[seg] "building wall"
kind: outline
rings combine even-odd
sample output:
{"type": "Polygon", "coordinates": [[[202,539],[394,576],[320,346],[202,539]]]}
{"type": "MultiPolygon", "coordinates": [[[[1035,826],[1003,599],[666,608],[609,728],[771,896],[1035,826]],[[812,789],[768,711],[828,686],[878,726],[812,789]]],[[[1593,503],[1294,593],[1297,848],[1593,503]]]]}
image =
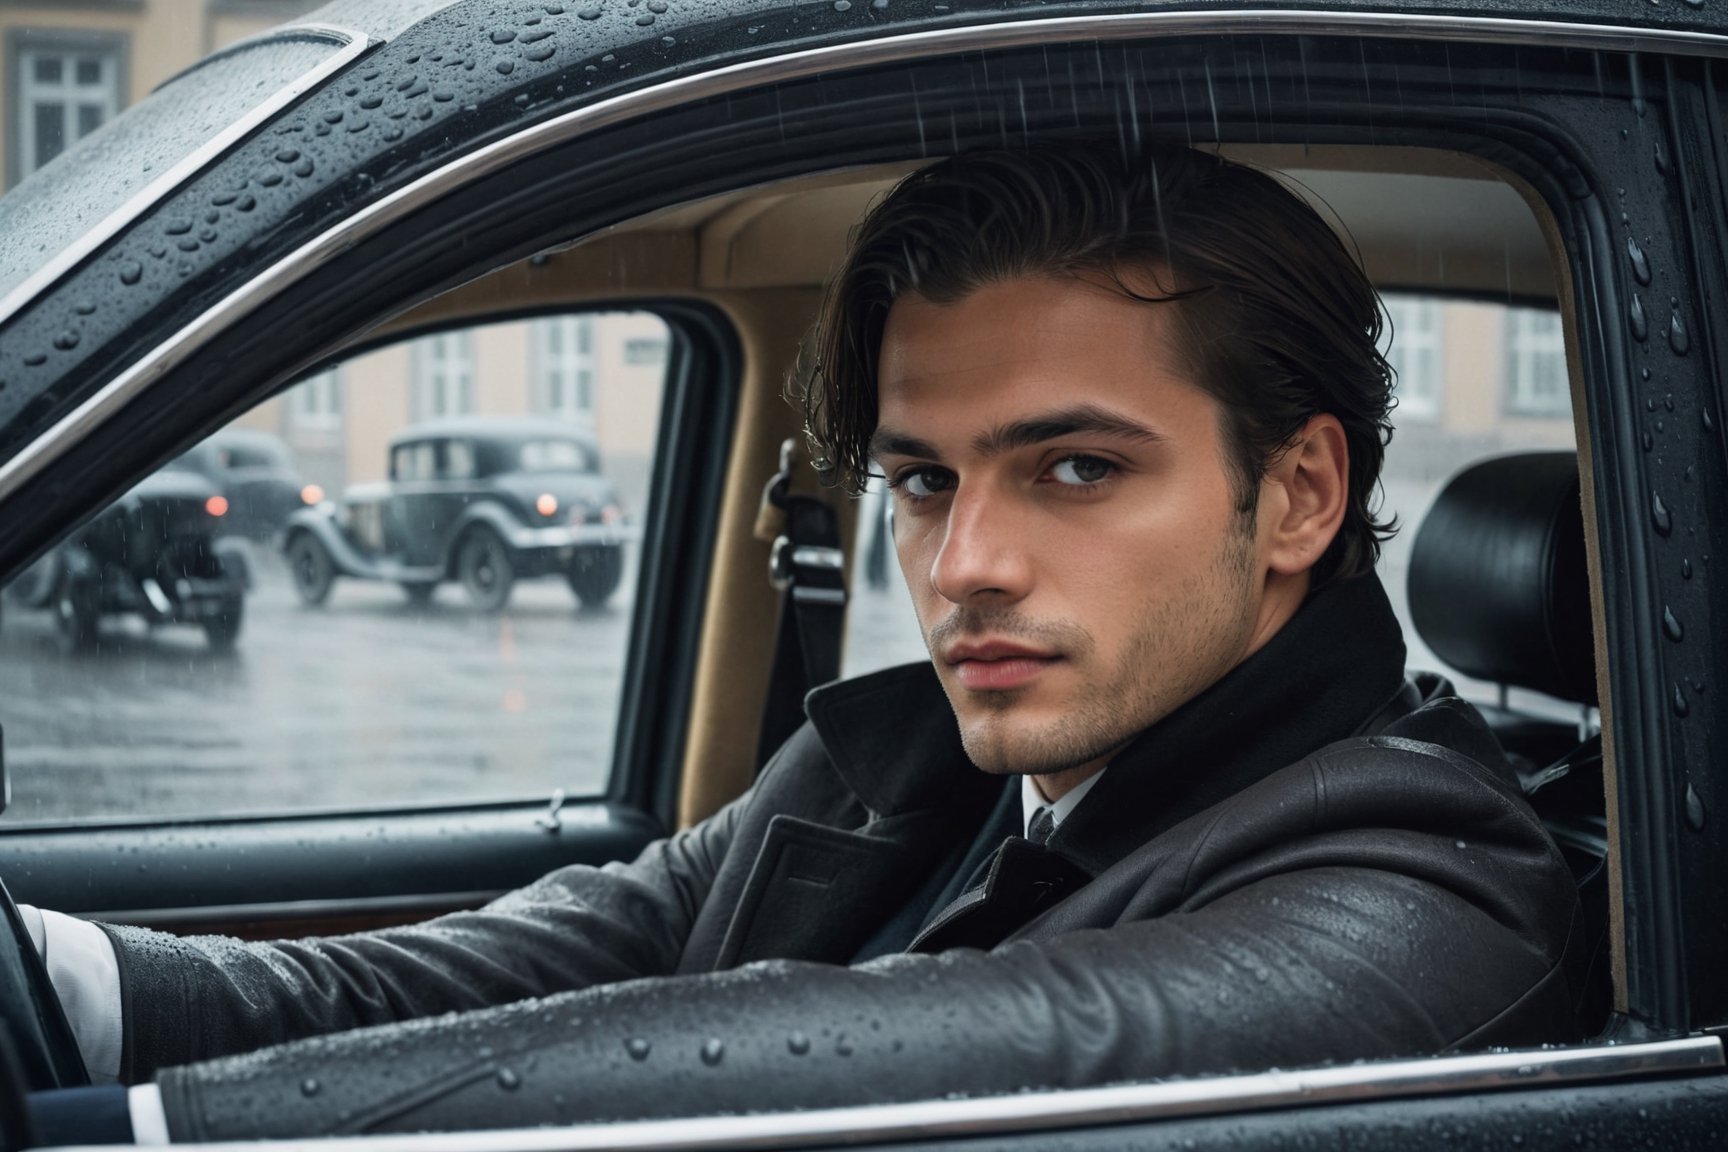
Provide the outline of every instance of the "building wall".
{"type": "Polygon", "coordinates": [[[123,109],[212,51],[296,17],[316,7],[319,0],[31,0],[0,0],[0,156],[6,157],[5,186],[10,187],[26,175],[18,168],[18,112],[14,105],[21,81],[16,73],[18,50],[32,46],[86,41],[115,44],[120,54],[118,105],[123,109]]]}

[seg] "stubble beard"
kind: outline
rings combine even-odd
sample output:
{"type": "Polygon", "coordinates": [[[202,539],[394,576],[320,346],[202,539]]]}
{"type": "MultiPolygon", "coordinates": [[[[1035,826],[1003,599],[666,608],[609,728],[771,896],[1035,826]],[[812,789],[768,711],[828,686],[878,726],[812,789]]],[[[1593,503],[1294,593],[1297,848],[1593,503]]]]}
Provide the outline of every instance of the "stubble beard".
{"type": "MultiPolygon", "coordinates": [[[[977,767],[992,774],[1048,774],[1083,765],[1112,753],[1221,678],[1238,660],[1254,628],[1252,518],[1239,518],[1222,543],[1216,562],[1203,575],[1185,582],[1171,595],[1144,605],[1108,675],[1086,674],[1063,716],[1055,722],[1036,726],[1015,723],[1015,711],[1027,690],[967,692],[965,714],[950,689],[965,752],[977,767]]],[[[933,654],[952,637],[986,632],[1060,650],[1066,662],[1085,670],[1098,645],[1080,625],[1041,623],[1020,619],[1012,609],[985,609],[960,611],[932,627],[925,638],[933,654]]]]}

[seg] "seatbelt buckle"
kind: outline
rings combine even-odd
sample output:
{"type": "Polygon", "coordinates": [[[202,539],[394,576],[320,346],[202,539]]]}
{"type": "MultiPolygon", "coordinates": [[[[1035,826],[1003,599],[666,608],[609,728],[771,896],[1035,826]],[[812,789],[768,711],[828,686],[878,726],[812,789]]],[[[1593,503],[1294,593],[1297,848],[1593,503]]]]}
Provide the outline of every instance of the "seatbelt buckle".
{"type": "Polygon", "coordinates": [[[846,597],[843,587],[812,586],[808,581],[809,575],[815,573],[843,573],[845,560],[843,549],[810,545],[795,545],[789,536],[781,534],[772,544],[769,565],[769,581],[777,591],[792,589],[794,599],[799,601],[844,604],[846,597]]]}

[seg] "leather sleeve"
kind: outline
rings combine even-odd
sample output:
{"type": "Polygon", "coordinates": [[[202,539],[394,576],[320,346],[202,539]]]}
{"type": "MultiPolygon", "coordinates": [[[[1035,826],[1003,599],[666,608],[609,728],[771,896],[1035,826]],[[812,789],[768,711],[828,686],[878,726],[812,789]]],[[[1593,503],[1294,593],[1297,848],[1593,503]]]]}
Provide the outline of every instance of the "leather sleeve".
{"type": "Polygon", "coordinates": [[[1476,902],[1427,880],[1379,869],[1335,867],[1270,876],[1229,891],[1198,910],[999,948],[889,957],[853,969],[773,960],[715,974],[627,982],[465,1016],[363,1032],[164,1073],[159,1082],[175,1141],[469,1129],[832,1106],[1090,1085],[1121,1080],[1437,1051],[1456,1043],[1556,974],[1557,960],[1476,902]]]}
{"type": "Polygon", "coordinates": [[[481,1008],[673,971],[686,937],[729,845],[746,796],[697,827],[650,845],[633,862],[563,868],[476,911],[450,914],[422,924],[349,936],[252,944],[224,937],[178,937],[136,928],[107,926],[119,960],[125,1029],[121,1078],[129,1083],[147,1079],[160,1068],[344,1030],[481,1008]]]}

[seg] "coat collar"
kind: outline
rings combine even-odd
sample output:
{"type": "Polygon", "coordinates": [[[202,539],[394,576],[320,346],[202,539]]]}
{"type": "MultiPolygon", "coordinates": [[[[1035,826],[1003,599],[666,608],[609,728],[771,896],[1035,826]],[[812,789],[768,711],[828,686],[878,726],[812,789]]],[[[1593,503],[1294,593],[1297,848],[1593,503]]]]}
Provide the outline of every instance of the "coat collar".
{"type": "MultiPolygon", "coordinates": [[[[1061,826],[1049,846],[1095,875],[1162,831],[1324,745],[1352,735],[1403,686],[1404,645],[1397,620],[1376,576],[1332,583],[1310,596],[1300,611],[1257,653],[1133,741],[1079,808],[1061,826]]],[[[1000,795],[1001,779],[976,770],[964,753],[954,715],[932,666],[927,661],[821,687],[807,697],[807,712],[839,776],[877,818],[930,808],[982,812],[1000,795]]]]}

